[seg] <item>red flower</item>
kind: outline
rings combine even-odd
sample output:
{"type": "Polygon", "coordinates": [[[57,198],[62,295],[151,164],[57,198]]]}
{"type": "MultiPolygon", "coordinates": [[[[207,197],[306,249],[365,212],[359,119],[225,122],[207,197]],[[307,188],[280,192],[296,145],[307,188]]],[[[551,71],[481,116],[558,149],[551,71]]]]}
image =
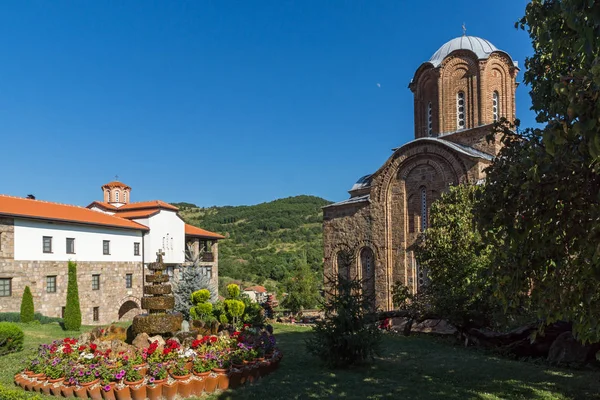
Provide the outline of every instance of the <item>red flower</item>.
{"type": "Polygon", "coordinates": [[[234,331],[232,335],[232,337],[236,337],[240,335],[240,332],[238,331],[234,331]]]}
{"type": "Polygon", "coordinates": [[[90,345],[90,349],[95,352],[97,348],[97,345],[93,343],[91,344],[90,345]]]}
{"type": "Polygon", "coordinates": [[[202,341],[197,339],[192,342],[192,348],[196,349],[202,342],[202,341]]]}
{"type": "Polygon", "coordinates": [[[86,349],[86,346],[85,345],[81,345],[80,347],[79,345],[78,351],[81,352],[86,349]]]}
{"type": "Polygon", "coordinates": [[[166,347],[166,348],[163,349],[163,355],[168,355],[171,351],[171,349],[166,347]]]}
{"type": "Polygon", "coordinates": [[[210,337],[210,342],[213,343],[215,343],[217,341],[217,337],[213,336],[210,337]]]}
{"type": "Polygon", "coordinates": [[[68,344],[67,343],[63,349],[63,353],[66,354],[71,354],[73,350],[72,349],[70,345],[68,344]]]}

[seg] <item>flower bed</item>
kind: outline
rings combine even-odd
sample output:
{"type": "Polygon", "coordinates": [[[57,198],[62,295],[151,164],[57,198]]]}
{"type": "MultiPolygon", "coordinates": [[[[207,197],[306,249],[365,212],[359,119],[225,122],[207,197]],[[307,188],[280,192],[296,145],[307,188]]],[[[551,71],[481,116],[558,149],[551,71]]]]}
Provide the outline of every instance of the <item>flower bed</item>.
{"type": "MultiPolygon", "coordinates": [[[[15,383],[25,389],[51,395],[69,397],[118,400],[130,400],[157,399],[163,396],[168,400],[178,395],[183,398],[235,387],[272,372],[278,365],[282,355],[275,346],[275,339],[270,328],[260,330],[245,325],[243,330],[234,332],[231,336],[225,335],[199,337],[184,347],[176,339],[169,339],[165,342],[157,340],[145,348],[116,351],[99,343],[80,344],[77,339],[69,338],[40,346],[37,356],[33,357],[23,371],[15,375],[15,383]]],[[[113,341],[111,347],[118,347],[123,344],[113,341]]]]}

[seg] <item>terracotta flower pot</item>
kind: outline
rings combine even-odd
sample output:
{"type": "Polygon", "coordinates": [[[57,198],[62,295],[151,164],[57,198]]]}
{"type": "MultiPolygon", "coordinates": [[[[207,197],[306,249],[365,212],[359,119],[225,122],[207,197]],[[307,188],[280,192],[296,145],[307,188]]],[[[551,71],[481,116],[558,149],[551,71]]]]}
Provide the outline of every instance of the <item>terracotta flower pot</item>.
{"type": "Polygon", "coordinates": [[[142,385],[135,387],[137,386],[131,386],[130,388],[132,400],[145,400],[146,398],[146,386],[147,385],[143,384],[142,385]]]}
{"type": "Polygon", "coordinates": [[[211,372],[212,371],[208,371],[204,372],[200,372],[200,373],[195,372],[193,373],[195,376],[204,378],[210,374],[211,372]]]}
{"type": "Polygon", "coordinates": [[[178,392],[178,381],[174,381],[173,383],[164,383],[162,387],[163,391],[162,393],[166,400],[173,400],[176,396],[178,392]]]}
{"type": "Polygon", "coordinates": [[[119,388],[115,387],[114,391],[116,400],[131,400],[131,395],[129,386],[124,386],[123,388],[119,388]]]}
{"type": "Polygon", "coordinates": [[[242,380],[242,372],[238,370],[233,370],[235,371],[232,371],[229,377],[229,387],[233,389],[234,389],[242,385],[241,378],[242,380]]]}
{"type": "Polygon", "coordinates": [[[102,398],[105,400],[116,400],[115,389],[115,385],[116,384],[112,383],[108,386],[110,386],[110,390],[107,391],[102,388],[101,391],[102,398]]]}
{"type": "Polygon", "coordinates": [[[147,386],[146,389],[147,397],[151,400],[158,400],[161,398],[162,394],[162,390],[163,382],[161,382],[157,383],[156,381],[152,384],[147,386]]]}
{"type": "Polygon", "coordinates": [[[178,388],[178,392],[181,397],[184,398],[190,397],[192,390],[192,383],[191,379],[186,381],[179,381],[178,388]]]}
{"type": "Polygon", "coordinates": [[[192,373],[189,373],[185,375],[175,375],[171,374],[171,375],[175,380],[180,381],[186,380],[190,378],[191,374],[192,373]]]}
{"type": "Polygon", "coordinates": [[[63,377],[59,377],[61,378],[52,379],[48,379],[47,382],[51,384],[52,384],[64,381],[65,378],[63,377]]]}
{"type": "Polygon", "coordinates": [[[88,397],[92,399],[93,400],[102,400],[101,387],[98,385],[91,385],[87,387],[87,389],[88,397]]]}
{"type": "Polygon", "coordinates": [[[196,378],[192,380],[192,395],[197,396],[201,396],[205,386],[205,380],[196,378]]]}
{"type": "Polygon", "coordinates": [[[30,391],[34,390],[33,389],[33,387],[34,383],[36,382],[28,379],[24,379],[23,382],[22,386],[25,390],[30,391]]]}
{"type": "Polygon", "coordinates": [[[87,388],[87,386],[80,386],[74,388],[73,392],[76,398],[87,399],[88,399],[87,388]]]}
{"type": "Polygon", "coordinates": [[[44,381],[35,381],[33,384],[33,388],[32,390],[39,393],[41,392],[41,389],[44,384],[44,381]]]}
{"type": "Polygon", "coordinates": [[[143,383],[144,379],[142,377],[142,379],[135,381],[129,381],[125,380],[123,383],[126,385],[131,387],[134,386],[141,385],[139,384],[143,383]]]}
{"type": "Polygon", "coordinates": [[[60,385],[54,386],[56,385],[52,385],[50,389],[51,394],[56,397],[60,397],[62,393],[62,386],[60,385]]]}
{"type": "Polygon", "coordinates": [[[69,386],[63,385],[61,388],[61,392],[62,396],[66,398],[70,398],[74,397],[74,388],[73,386],[69,386]]]}
{"type": "Polygon", "coordinates": [[[218,384],[218,377],[212,374],[208,376],[207,376],[205,380],[205,392],[210,393],[214,392],[218,384]]]}
{"type": "Polygon", "coordinates": [[[230,378],[228,374],[224,373],[225,374],[219,374],[218,377],[218,388],[222,390],[226,390],[229,388],[230,384],[230,378]]]}
{"type": "Polygon", "coordinates": [[[42,393],[45,395],[49,396],[50,394],[50,390],[52,386],[52,385],[44,383],[41,387],[40,393],[42,393]]]}
{"type": "Polygon", "coordinates": [[[211,370],[217,374],[226,374],[228,370],[229,369],[219,368],[214,368],[211,370]]]}

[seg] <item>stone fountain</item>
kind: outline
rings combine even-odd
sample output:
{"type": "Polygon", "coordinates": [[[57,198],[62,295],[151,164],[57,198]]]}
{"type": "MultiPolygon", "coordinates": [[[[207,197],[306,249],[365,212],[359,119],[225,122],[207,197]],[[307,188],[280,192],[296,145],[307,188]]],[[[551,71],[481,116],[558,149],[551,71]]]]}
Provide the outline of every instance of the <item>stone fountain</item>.
{"type": "Polygon", "coordinates": [[[175,305],[175,300],[171,293],[172,291],[169,283],[169,277],[165,272],[166,267],[163,262],[163,253],[160,249],[157,253],[157,262],[149,264],[148,269],[153,273],[146,275],[146,285],[144,285],[144,295],[141,300],[141,308],[148,311],[146,314],[141,314],[134,317],[132,324],[132,332],[134,337],[141,333],[146,333],[151,336],[154,335],[171,336],[175,332],[180,330],[183,319],[181,313],[171,313],[175,305]]]}

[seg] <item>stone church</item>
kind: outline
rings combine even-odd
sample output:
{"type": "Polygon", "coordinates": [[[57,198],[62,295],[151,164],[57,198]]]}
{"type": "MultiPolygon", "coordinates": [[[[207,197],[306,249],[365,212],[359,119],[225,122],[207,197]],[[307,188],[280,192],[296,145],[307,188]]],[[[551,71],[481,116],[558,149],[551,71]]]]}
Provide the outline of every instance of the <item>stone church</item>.
{"type": "Polygon", "coordinates": [[[395,149],[389,158],[376,172],[362,177],[349,189],[350,199],[324,207],[324,272],[327,277],[338,273],[366,280],[364,290],[375,295],[375,307],[384,310],[393,310],[391,288],[399,280],[415,292],[427,281],[426,273],[419,268],[411,249],[418,235],[427,228],[430,205],[450,186],[469,182],[474,183],[484,178],[484,171],[501,149],[499,141],[488,142],[486,138],[494,122],[503,117],[514,121],[518,66],[508,53],[498,49],[486,39],[463,35],[444,44],[429,59],[418,67],[409,85],[414,97],[414,135],[415,139],[395,149]],[[344,251],[353,255],[350,267],[345,267],[340,257],[344,251]]]}

